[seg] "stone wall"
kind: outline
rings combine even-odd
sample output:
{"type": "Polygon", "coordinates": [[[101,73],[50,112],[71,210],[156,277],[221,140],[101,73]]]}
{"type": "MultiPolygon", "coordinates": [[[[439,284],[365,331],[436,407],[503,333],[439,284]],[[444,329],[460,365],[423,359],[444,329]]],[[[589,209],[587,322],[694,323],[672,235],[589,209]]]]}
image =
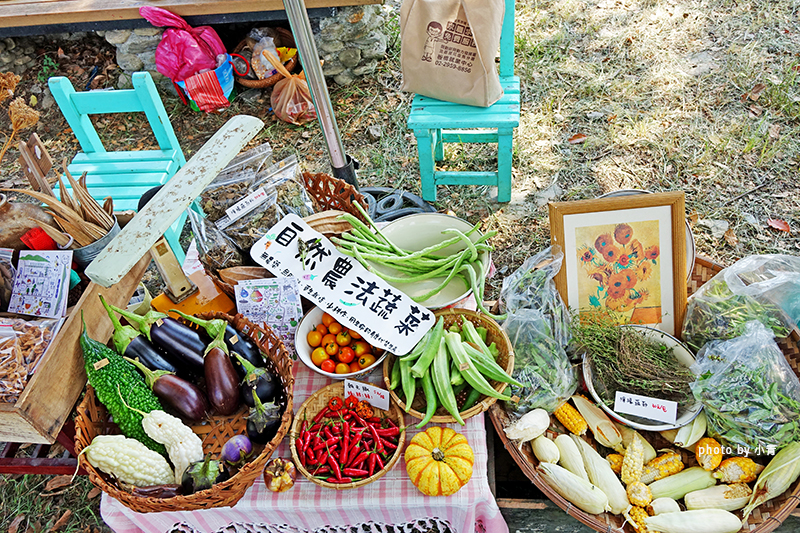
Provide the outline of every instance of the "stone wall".
{"type": "MultiPolygon", "coordinates": [[[[319,54],[324,63],[323,71],[328,78],[342,85],[350,84],[359,77],[372,74],[377,67],[379,60],[384,57],[387,46],[387,37],[383,28],[385,20],[380,4],[338,8],[333,16],[312,20],[312,27],[318,27],[315,38],[319,54]]],[[[153,27],[130,30],[115,30],[97,33],[117,48],[117,63],[123,72],[120,76],[118,88],[130,87],[132,73],[147,69],[162,89],[173,90],[170,81],[155,70],[155,51],[160,41],[163,29],[153,27]]]]}
{"type": "Polygon", "coordinates": [[[36,42],[31,38],[21,37],[13,38],[9,37],[0,40],[0,72],[6,72],[10,71],[19,75],[36,64],[36,59],[35,54],[36,42]]]}

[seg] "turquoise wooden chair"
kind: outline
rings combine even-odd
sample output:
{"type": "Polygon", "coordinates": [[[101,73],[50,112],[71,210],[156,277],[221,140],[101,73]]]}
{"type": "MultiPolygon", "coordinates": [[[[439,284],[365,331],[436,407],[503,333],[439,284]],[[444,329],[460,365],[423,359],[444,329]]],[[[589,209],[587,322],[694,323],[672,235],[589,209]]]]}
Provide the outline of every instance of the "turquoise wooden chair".
{"type": "Polygon", "coordinates": [[[500,44],[499,78],[505,94],[496,103],[487,108],[477,107],[441,101],[433,98],[417,95],[413,99],[407,124],[408,128],[413,130],[417,142],[423,200],[435,202],[437,185],[489,185],[498,187],[498,202],[509,202],[511,195],[512,146],[514,128],[518,127],[520,118],[520,79],[514,75],[514,26],[515,0],[506,0],[500,44]],[[444,143],[498,143],[498,170],[489,172],[467,171],[436,171],[436,162],[444,159],[444,143]]]}
{"type": "MultiPolygon", "coordinates": [[[[54,98],[82,148],[83,152],[76,155],[68,166],[69,171],[76,179],[87,171],[87,187],[92,196],[102,204],[105,197],[112,196],[115,210],[137,210],[139,198],[147,191],[168,181],[186,162],[185,158],[152,78],[148,72],[136,72],[132,78],[133,89],[76,92],[67,77],[50,77],[48,84],[54,98]],[[107,152],[91,120],[90,115],[144,112],[160,149],[107,152]]],[[[180,263],[185,260],[185,253],[178,241],[186,218],[185,211],[164,235],[180,263]]]]}

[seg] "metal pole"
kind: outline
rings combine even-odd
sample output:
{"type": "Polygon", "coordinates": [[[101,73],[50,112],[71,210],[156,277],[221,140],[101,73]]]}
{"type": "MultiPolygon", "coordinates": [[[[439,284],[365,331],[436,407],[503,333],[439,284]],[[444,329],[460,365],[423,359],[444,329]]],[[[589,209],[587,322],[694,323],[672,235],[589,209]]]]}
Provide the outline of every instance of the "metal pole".
{"type": "Polygon", "coordinates": [[[332,167],[336,177],[344,180],[358,188],[353,160],[345,153],[337,123],[333,111],[325,80],[307,13],[304,0],[283,0],[308,85],[315,107],[318,119],[327,144],[332,167]]]}

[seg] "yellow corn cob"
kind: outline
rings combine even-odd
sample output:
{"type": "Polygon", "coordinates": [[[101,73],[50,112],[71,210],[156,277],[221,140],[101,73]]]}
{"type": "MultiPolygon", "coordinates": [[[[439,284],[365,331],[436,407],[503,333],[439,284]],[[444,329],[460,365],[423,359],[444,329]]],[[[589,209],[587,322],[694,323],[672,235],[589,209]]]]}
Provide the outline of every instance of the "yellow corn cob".
{"type": "Polygon", "coordinates": [[[565,402],[553,412],[555,417],[563,424],[568,431],[579,436],[584,435],[588,428],[588,424],[581,414],[571,404],[565,402]]]}
{"type": "Polygon", "coordinates": [[[652,500],[652,493],[648,486],[638,480],[628,485],[626,491],[630,503],[634,505],[644,507],[650,504],[652,500]]]}
{"type": "Polygon", "coordinates": [[[636,506],[634,505],[628,512],[628,517],[631,523],[634,527],[638,533],[648,533],[651,531],[646,527],[645,519],[648,515],[646,511],[643,507],[636,506]]]}
{"type": "Polygon", "coordinates": [[[621,470],[621,481],[627,485],[640,480],[643,470],[643,460],[644,448],[642,439],[637,432],[633,437],[625,452],[624,459],[621,470]]]}
{"type": "Polygon", "coordinates": [[[718,467],[722,460],[722,446],[714,439],[706,436],[698,441],[695,448],[695,454],[698,464],[704,469],[708,471],[712,471],[718,467]]]}
{"type": "Polygon", "coordinates": [[[682,471],[684,467],[680,454],[670,451],[659,456],[647,463],[644,468],[640,479],[643,483],[648,484],[668,476],[682,471]]]}
{"type": "Polygon", "coordinates": [[[723,460],[717,468],[713,475],[724,483],[748,483],[756,480],[758,474],[762,471],[764,467],[749,458],[739,457],[732,457],[723,460]]]}
{"type": "Polygon", "coordinates": [[[621,472],[622,466],[624,459],[622,455],[617,453],[613,453],[606,456],[606,460],[610,463],[612,469],[618,476],[621,472]]]}

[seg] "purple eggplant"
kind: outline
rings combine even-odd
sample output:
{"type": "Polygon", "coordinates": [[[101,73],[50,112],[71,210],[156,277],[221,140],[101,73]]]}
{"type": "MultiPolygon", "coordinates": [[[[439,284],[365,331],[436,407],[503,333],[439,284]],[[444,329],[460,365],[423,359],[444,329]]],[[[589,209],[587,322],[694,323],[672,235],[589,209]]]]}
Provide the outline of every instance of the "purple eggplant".
{"type": "Polygon", "coordinates": [[[204,371],[204,354],[209,340],[205,333],[194,329],[168,316],[167,314],[152,310],[142,316],[111,306],[109,307],[124,317],[135,328],[152,342],[156,347],[164,350],[175,363],[180,374],[202,375],[204,371]]]}
{"type": "MultiPolygon", "coordinates": [[[[227,320],[221,319],[214,319],[206,320],[193,316],[188,315],[178,310],[172,309],[169,311],[176,313],[185,319],[199,326],[212,338],[216,338],[221,330],[225,330],[224,340],[232,356],[236,353],[240,355],[252,365],[256,367],[264,367],[265,362],[260,350],[254,342],[245,336],[241,335],[227,320]]],[[[239,375],[240,379],[245,377],[246,371],[237,359],[233,358],[234,367],[239,375]]]]}
{"type": "Polygon", "coordinates": [[[276,401],[281,391],[281,384],[277,376],[265,368],[256,367],[251,364],[239,354],[234,352],[239,363],[244,368],[246,373],[241,382],[241,392],[244,403],[250,407],[255,407],[254,392],[263,403],[276,401]]]}
{"type": "Polygon", "coordinates": [[[141,371],[144,376],[146,383],[157,397],[179,414],[184,419],[190,421],[199,421],[205,418],[209,410],[208,403],[202,391],[194,384],[177,376],[172,373],[161,370],[152,371],[138,361],[125,357],[141,371]]]}
{"type": "Polygon", "coordinates": [[[254,390],[251,395],[255,402],[255,406],[250,411],[246,427],[247,434],[252,442],[260,444],[267,444],[274,438],[280,427],[283,408],[274,401],[263,404],[254,390]]]}
{"type": "Polygon", "coordinates": [[[107,303],[103,296],[98,295],[110,318],[114,327],[112,339],[116,351],[122,355],[139,361],[151,370],[161,370],[169,372],[177,372],[176,366],[166,353],[158,349],[140,333],[130,325],[123,326],[120,322],[111,306],[107,303]]]}
{"type": "Polygon", "coordinates": [[[214,484],[223,482],[229,478],[229,474],[220,461],[212,460],[210,455],[206,455],[203,461],[200,461],[189,464],[182,476],[182,487],[184,494],[190,494],[211,488],[214,484]]]}
{"type": "Polygon", "coordinates": [[[219,335],[208,346],[204,355],[204,373],[209,402],[219,415],[228,415],[234,413],[241,405],[241,396],[239,386],[239,380],[230,358],[228,351],[223,339],[224,330],[221,330],[219,335]]]}

